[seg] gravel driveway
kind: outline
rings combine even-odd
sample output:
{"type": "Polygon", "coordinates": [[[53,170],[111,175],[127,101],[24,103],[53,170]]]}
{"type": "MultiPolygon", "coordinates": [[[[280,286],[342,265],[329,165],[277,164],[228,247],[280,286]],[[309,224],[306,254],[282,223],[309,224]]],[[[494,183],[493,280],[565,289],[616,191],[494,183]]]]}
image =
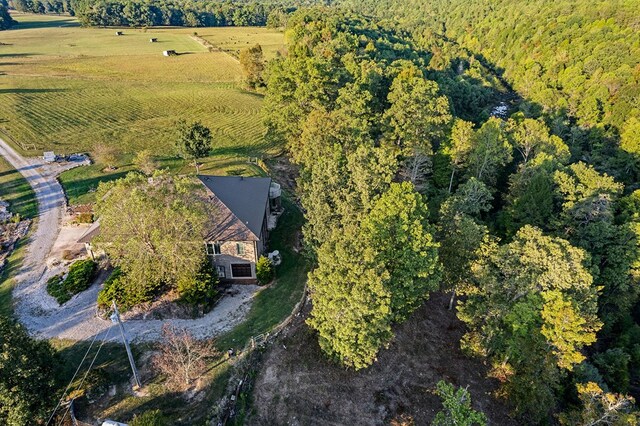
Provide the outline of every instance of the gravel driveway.
{"type": "MultiPolygon", "coordinates": [[[[35,231],[30,235],[23,265],[15,276],[16,284],[13,292],[15,312],[18,318],[32,334],[42,338],[60,338],[76,340],[92,339],[97,334],[99,339],[116,340],[119,335],[113,324],[96,316],[96,296],[100,289],[98,284],[77,295],[61,307],[46,291],[46,279],[61,271],[57,268],[47,266],[49,254],[58,236],[66,204],[63,190],[55,177],[60,173],[79,164],[53,165],[44,164],[43,160],[35,158],[24,158],[0,138],[0,154],[27,179],[37,195],[39,211],[35,231]]],[[[190,320],[129,320],[124,323],[130,339],[136,341],[153,341],[159,338],[162,325],[167,322],[188,330],[197,338],[213,337],[232,328],[243,320],[248,311],[258,286],[234,286],[232,294],[224,296],[212,311],[201,318],[190,320]]]]}

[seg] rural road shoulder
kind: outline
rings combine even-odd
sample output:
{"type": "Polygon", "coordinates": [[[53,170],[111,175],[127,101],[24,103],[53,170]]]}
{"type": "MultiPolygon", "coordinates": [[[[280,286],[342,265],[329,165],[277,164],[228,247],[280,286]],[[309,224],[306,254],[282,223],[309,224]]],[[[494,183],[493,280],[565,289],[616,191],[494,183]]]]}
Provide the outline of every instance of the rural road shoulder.
{"type": "Polygon", "coordinates": [[[43,287],[34,286],[46,270],[46,259],[58,235],[60,224],[65,206],[65,199],[63,191],[55,176],[44,176],[37,168],[44,164],[39,164],[35,161],[28,161],[20,155],[4,140],[0,139],[0,154],[17,170],[22,174],[32,187],[37,197],[39,214],[35,225],[36,229],[30,235],[28,242],[27,253],[24,259],[23,264],[15,278],[17,284],[13,293],[16,306],[16,313],[21,316],[30,304],[28,299],[36,298],[42,302],[43,307],[55,308],[55,301],[48,295],[43,287]]]}
{"type": "MultiPolygon", "coordinates": [[[[97,335],[99,340],[115,340],[120,336],[112,323],[96,316],[96,297],[100,289],[98,284],[77,295],[61,307],[46,291],[46,280],[51,276],[61,272],[60,267],[47,267],[49,254],[58,236],[66,206],[64,192],[56,177],[62,168],[54,172],[39,159],[24,158],[0,138],[0,154],[17,170],[24,176],[34,190],[38,201],[39,213],[35,231],[31,233],[27,242],[27,251],[21,267],[15,277],[16,285],[13,292],[15,313],[19,320],[33,334],[42,338],[59,338],[75,340],[90,339],[97,335]]],[[[164,320],[131,320],[126,322],[127,335],[134,341],[152,341],[159,340],[163,323],[170,323],[181,328],[187,328],[196,338],[209,338],[229,330],[242,321],[248,312],[258,287],[249,285],[234,286],[232,294],[224,296],[212,311],[200,318],[191,320],[180,319],[164,320]]]]}

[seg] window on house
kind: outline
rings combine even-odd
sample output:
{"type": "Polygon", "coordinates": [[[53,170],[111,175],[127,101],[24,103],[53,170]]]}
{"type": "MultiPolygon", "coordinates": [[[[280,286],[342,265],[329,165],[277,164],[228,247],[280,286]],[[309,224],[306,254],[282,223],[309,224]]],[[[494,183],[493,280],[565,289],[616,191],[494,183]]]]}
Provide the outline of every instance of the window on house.
{"type": "Polygon", "coordinates": [[[217,255],[221,254],[221,252],[220,243],[206,243],[206,251],[207,255],[217,255]]]}
{"type": "Polygon", "coordinates": [[[237,243],[237,254],[239,255],[243,255],[245,254],[245,250],[244,243],[237,243]]]}
{"type": "Polygon", "coordinates": [[[246,263],[248,264],[231,264],[231,268],[232,274],[234,278],[241,278],[252,277],[252,273],[251,264],[246,263]]]}
{"type": "Polygon", "coordinates": [[[218,277],[221,278],[225,278],[226,276],[225,267],[223,266],[218,265],[217,267],[218,277]]]}

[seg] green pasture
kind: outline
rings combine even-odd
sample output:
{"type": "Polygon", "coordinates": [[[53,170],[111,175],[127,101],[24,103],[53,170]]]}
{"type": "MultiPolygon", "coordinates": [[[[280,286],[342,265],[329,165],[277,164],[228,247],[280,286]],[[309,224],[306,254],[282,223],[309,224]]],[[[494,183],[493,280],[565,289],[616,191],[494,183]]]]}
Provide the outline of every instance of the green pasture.
{"type": "Polygon", "coordinates": [[[255,43],[264,44],[266,57],[273,57],[284,44],[284,34],[264,28],[197,28],[198,35],[223,50],[211,52],[193,37],[194,28],[121,29],[123,35],[117,37],[115,28],[81,28],[72,17],[14,14],[18,24],[13,30],[0,32],[0,134],[25,155],[40,155],[46,149],[57,153],[90,152],[97,143],[116,147],[120,166],[113,175],[106,175],[100,167],[69,172],[61,177],[63,182],[78,182],[77,176],[85,173],[83,188],[65,187],[73,199],[81,195],[80,190],[93,188],[88,182],[112,178],[128,168],[135,153],[147,148],[166,161],[172,161],[175,123],[179,120],[199,120],[211,129],[214,137],[212,157],[204,160],[204,164],[225,166],[219,171],[224,174],[248,157],[261,157],[280,150],[265,143],[260,115],[262,96],[242,89],[240,65],[232,53],[255,43]],[[168,57],[162,56],[162,50],[175,50],[179,55],[168,57]],[[150,38],[157,38],[157,43],[151,43],[150,38]]]}
{"type": "Polygon", "coordinates": [[[35,218],[38,212],[37,201],[35,194],[31,187],[25,178],[2,157],[0,157],[0,199],[9,203],[9,210],[15,214],[19,214],[23,217],[31,218],[35,218]]]}

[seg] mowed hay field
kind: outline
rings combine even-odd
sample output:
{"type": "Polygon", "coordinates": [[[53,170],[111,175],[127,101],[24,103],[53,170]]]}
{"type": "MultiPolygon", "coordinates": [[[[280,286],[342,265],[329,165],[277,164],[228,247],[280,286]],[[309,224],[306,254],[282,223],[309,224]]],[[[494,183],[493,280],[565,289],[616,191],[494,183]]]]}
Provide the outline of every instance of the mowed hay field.
{"type": "Polygon", "coordinates": [[[264,130],[260,118],[261,96],[241,89],[241,70],[238,61],[231,55],[222,51],[210,51],[191,36],[195,30],[202,37],[224,50],[233,52],[256,43],[262,44],[267,58],[274,56],[284,43],[283,33],[263,28],[182,28],[122,29],[123,36],[115,36],[116,29],[81,28],[73,18],[35,15],[15,14],[14,19],[21,23],[11,30],[0,33],[0,132],[25,155],[41,155],[43,150],[53,150],[57,153],[90,152],[97,143],[116,146],[123,161],[127,161],[138,151],[149,147],[156,155],[167,156],[172,154],[175,124],[178,119],[199,120],[213,131],[215,149],[222,154],[240,156],[260,156],[276,151],[278,147],[266,146],[262,138],[264,130]],[[179,56],[163,57],[162,50],[176,50],[179,56]],[[157,43],[149,43],[151,37],[159,39],[157,43]]]}

